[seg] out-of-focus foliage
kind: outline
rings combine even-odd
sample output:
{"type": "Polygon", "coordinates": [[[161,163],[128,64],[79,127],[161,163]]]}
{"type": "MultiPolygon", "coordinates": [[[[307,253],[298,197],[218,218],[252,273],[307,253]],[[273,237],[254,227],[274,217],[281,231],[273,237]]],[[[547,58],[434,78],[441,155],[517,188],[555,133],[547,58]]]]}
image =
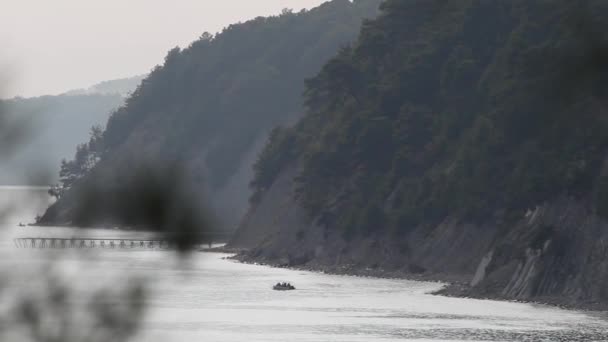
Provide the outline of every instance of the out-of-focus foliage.
{"type": "MultiPolygon", "coordinates": [[[[229,187],[242,170],[248,171],[251,166],[246,157],[258,151],[257,143],[275,126],[293,121],[303,110],[301,95],[304,90],[304,79],[315,74],[324,62],[333,56],[340,46],[356,38],[363,18],[375,16],[380,0],[334,0],[314,9],[297,13],[287,10],[278,16],[256,19],[244,23],[231,25],[215,36],[207,33],[184,50],[175,48],[167,54],[164,65],[156,67],[128,99],[125,104],[111,115],[102,138],[103,152],[94,156],[100,158],[97,168],[108,170],[103,180],[108,187],[123,182],[139,160],[153,160],[171,164],[178,160],[187,173],[196,175],[192,186],[202,192],[202,179],[210,202],[215,208],[219,190],[229,187]]],[[[64,188],[75,187],[73,175],[89,168],[77,159],[86,146],[81,144],[75,160],[65,162],[62,166],[62,180],[64,188]]],[[[42,220],[48,222],[66,221],[73,204],[66,201],[74,196],[63,196],[42,220]]],[[[234,189],[230,203],[242,202],[245,207],[248,190],[244,179],[244,185],[234,189]]],[[[225,219],[234,222],[238,217],[232,208],[225,219]]],[[[53,192],[62,193],[65,189],[57,189],[53,192]]]]}
{"type": "Polygon", "coordinates": [[[299,165],[298,199],[319,222],[333,229],[340,229],[348,236],[373,233],[387,228],[400,235],[417,224],[431,224],[450,215],[467,220],[483,220],[502,215],[507,220],[544,201],[560,195],[575,196],[584,199],[594,197],[599,208],[605,208],[606,181],[596,181],[607,177],[603,166],[608,146],[608,118],[605,114],[608,43],[607,3],[600,1],[545,1],[541,0],[487,1],[415,1],[387,0],[378,19],[366,23],[357,42],[342,51],[308,82],[306,93],[308,113],[294,128],[276,130],[257,164],[254,184],[257,200],[281,171],[290,165],[299,165]]]}
{"type": "Polygon", "coordinates": [[[85,293],[78,291],[64,279],[47,270],[39,272],[38,277],[45,278],[35,281],[42,286],[14,294],[12,299],[6,303],[0,316],[0,339],[27,342],[103,342],[107,341],[120,342],[132,340],[139,330],[146,308],[145,301],[147,296],[144,282],[133,279],[129,282],[119,283],[112,287],[104,287],[85,293]]]}
{"type": "MultiPolygon", "coordinates": [[[[113,283],[111,288],[100,287],[93,291],[100,284],[89,284],[89,295],[83,296],[74,292],[72,284],[57,274],[53,260],[43,264],[40,269],[31,269],[32,273],[25,272],[26,267],[17,272],[13,269],[4,269],[11,262],[5,259],[0,276],[0,340],[5,341],[40,342],[95,342],[110,341],[121,342],[130,340],[137,333],[145,311],[146,285],[142,280],[124,277],[125,283],[113,283]]],[[[15,116],[14,104],[9,101],[0,101],[0,163],[6,163],[7,159],[20,155],[39,131],[41,117],[24,113],[15,116]]],[[[14,198],[15,202],[8,205],[0,204],[0,221],[14,212],[21,203],[14,198]]],[[[3,249],[11,248],[5,244],[6,234],[3,227],[3,249]]],[[[101,132],[99,128],[94,128],[92,133],[93,137],[101,132]]],[[[24,260],[12,260],[22,266],[24,260]]],[[[53,259],[51,254],[48,259],[53,259]]]]}
{"type": "MultiPolygon", "coordinates": [[[[56,254],[48,253],[49,261],[36,268],[31,260],[12,260],[18,266],[28,265],[17,270],[11,268],[11,256],[6,259],[0,274],[0,341],[42,342],[103,342],[108,341],[121,342],[130,341],[139,332],[141,323],[147,308],[146,304],[148,284],[146,280],[124,275],[107,287],[103,282],[93,284],[80,282],[61,274],[62,260],[53,258],[56,254]],[[86,288],[77,290],[76,282],[86,288]]],[[[203,214],[187,212],[184,208],[192,203],[183,194],[178,198],[167,194],[176,194],[180,188],[174,185],[170,190],[156,188],[166,179],[180,180],[180,176],[172,172],[161,179],[138,176],[134,182],[120,188],[121,200],[132,201],[130,208],[137,209],[130,214],[145,216],[152,220],[177,226],[170,237],[180,252],[191,251],[199,237],[193,232],[206,226],[199,221],[195,224],[188,220],[203,214]],[[170,211],[173,216],[169,217],[167,203],[174,200],[184,201],[184,205],[170,211]],[[148,215],[142,215],[139,211],[148,210],[148,215]]],[[[51,109],[44,107],[56,101],[82,99],[89,105],[93,102],[87,100],[96,96],[61,96],[29,100],[18,99],[0,102],[0,162],[6,164],[6,160],[27,151],[27,146],[37,139],[44,119],[35,114],[51,109]],[[24,108],[38,100],[42,102],[32,111],[15,111],[15,108],[24,108]]],[[[101,126],[94,126],[91,130],[89,142],[78,147],[73,166],[92,168],[97,160],[97,154],[103,150],[101,126]]],[[[12,214],[21,204],[15,199],[15,203],[7,206],[0,204],[0,219],[12,214]]],[[[65,162],[61,177],[69,178],[86,170],[80,169],[76,170],[68,168],[65,162]]],[[[91,257],[81,250],[71,250],[75,253],[82,253],[81,260],[91,257]]],[[[90,191],[82,199],[95,198],[96,192],[90,191]]],[[[3,256],[7,251],[6,236],[3,236],[3,256]]],[[[68,122],[63,129],[68,129],[74,122],[68,122]]]]}
{"type": "MultiPolygon", "coordinates": [[[[209,243],[211,238],[207,235],[211,228],[213,221],[203,194],[191,185],[193,181],[180,162],[165,163],[157,160],[142,160],[112,170],[93,168],[90,172],[91,180],[84,181],[80,179],[75,180],[76,185],[69,190],[61,194],[60,199],[69,204],[69,221],[61,223],[79,227],[110,227],[119,226],[127,228],[157,232],[175,246],[179,252],[190,252],[204,242],[209,243]],[[122,176],[115,182],[115,171],[122,176]]],[[[57,210],[66,210],[65,207],[51,206],[45,215],[62,216],[57,210]]]]}

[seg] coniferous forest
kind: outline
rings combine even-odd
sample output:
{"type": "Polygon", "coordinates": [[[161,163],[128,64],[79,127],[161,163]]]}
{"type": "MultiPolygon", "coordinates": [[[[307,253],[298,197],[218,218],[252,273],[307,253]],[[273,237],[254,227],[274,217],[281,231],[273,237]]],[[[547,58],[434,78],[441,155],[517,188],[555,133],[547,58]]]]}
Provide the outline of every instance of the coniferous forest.
{"type": "Polygon", "coordinates": [[[308,80],[305,97],[308,110],[306,117],[293,126],[276,129],[256,164],[253,185],[257,198],[270,185],[282,168],[294,162],[301,167],[296,181],[298,200],[315,217],[348,234],[370,234],[381,227],[400,234],[415,224],[439,222],[450,214],[474,222],[492,218],[500,208],[505,219],[514,219],[540,203],[562,195],[588,199],[600,215],[606,216],[602,168],[608,141],[605,117],[597,110],[603,95],[597,87],[606,79],[591,55],[604,47],[602,37],[586,37],[588,31],[599,35],[602,17],[594,17],[582,23],[585,13],[597,13],[603,3],[596,2],[579,9],[576,4],[535,1],[491,2],[462,1],[451,3],[416,1],[385,1],[380,19],[365,24],[358,41],[340,51],[315,77],[308,80]],[[349,193],[339,207],[332,206],[336,194],[349,193]]]}

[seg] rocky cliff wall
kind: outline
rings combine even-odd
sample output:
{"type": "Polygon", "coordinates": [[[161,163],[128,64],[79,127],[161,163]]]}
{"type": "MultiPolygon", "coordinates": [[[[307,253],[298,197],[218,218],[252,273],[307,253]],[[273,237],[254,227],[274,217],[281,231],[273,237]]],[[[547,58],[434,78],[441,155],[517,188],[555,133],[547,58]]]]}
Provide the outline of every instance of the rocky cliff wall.
{"type": "Polygon", "coordinates": [[[564,196],[530,209],[523,217],[510,223],[494,222],[471,224],[452,218],[434,226],[417,227],[406,236],[375,235],[350,240],[308,219],[294,198],[294,183],[295,167],[282,174],[249,211],[229,246],[245,250],[240,257],[246,260],[285,266],[300,267],[333,272],[411,277],[455,282],[461,285],[446,289],[443,293],[477,297],[537,301],[576,306],[603,308],[608,301],[608,225],[582,200],[564,196]]]}

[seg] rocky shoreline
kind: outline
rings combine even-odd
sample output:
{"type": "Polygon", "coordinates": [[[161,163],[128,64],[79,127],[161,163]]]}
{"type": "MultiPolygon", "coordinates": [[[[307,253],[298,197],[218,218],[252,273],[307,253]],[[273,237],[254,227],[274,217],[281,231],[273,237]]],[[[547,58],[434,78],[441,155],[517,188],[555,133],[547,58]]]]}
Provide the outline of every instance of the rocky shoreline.
{"type": "Polygon", "coordinates": [[[438,274],[415,274],[401,270],[397,271],[390,271],[379,268],[374,269],[352,265],[328,265],[312,262],[302,265],[291,265],[282,261],[255,257],[249,254],[246,249],[223,247],[219,247],[204,251],[231,254],[228,259],[247,264],[253,264],[279,268],[323,273],[335,275],[366,277],[385,279],[399,279],[429,282],[439,282],[446,285],[440,290],[430,294],[449,297],[470,298],[485,300],[493,300],[540,305],[546,305],[568,310],[595,312],[603,312],[608,311],[607,303],[591,302],[580,302],[574,303],[566,298],[550,297],[544,297],[534,301],[513,300],[504,296],[494,295],[486,295],[476,292],[465,280],[438,274]]]}

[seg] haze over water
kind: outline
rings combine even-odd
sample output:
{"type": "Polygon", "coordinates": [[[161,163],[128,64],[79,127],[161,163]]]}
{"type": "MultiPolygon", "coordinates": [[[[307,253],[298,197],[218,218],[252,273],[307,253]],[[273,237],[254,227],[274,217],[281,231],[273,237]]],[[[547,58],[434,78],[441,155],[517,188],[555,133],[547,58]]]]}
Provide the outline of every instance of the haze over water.
{"type": "MultiPolygon", "coordinates": [[[[0,269],[11,278],[7,292],[18,292],[17,284],[32,286],[42,285],[45,278],[36,276],[36,272],[52,258],[59,258],[55,265],[56,272],[74,286],[75,292],[84,297],[90,288],[122,283],[132,277],[147,279],[149,287],[148,306],[137,341],[442,341],[608,341],[608,322],[604,314],[562,310],[551,307],[526,304],[442,297],[428,294],[443,285],[434,283],[338,276],[241,264],[225,259],[226,255],[214,253],[195,253],[184,263],[180,263],[172,252],[153,250],[92,250],[85,253],[86,258],[74,251],[15,249],[11,239],[16,236],[82,236],[82,231],[64,228],[18,228],[18,222],[30,222],[46,199],[44,189],[2,188],[0,197],[9,202],[13,199],[18,214],[4,220],[2,240],[0,247],[0,269]],[[280,292],[270,289],[277,281],[289,281],[297,287],[296,291],[280,292]]],[[[88,235],[108,237],[135,236],[140,233],[100,230],[87,232],[88,235]]]]}

